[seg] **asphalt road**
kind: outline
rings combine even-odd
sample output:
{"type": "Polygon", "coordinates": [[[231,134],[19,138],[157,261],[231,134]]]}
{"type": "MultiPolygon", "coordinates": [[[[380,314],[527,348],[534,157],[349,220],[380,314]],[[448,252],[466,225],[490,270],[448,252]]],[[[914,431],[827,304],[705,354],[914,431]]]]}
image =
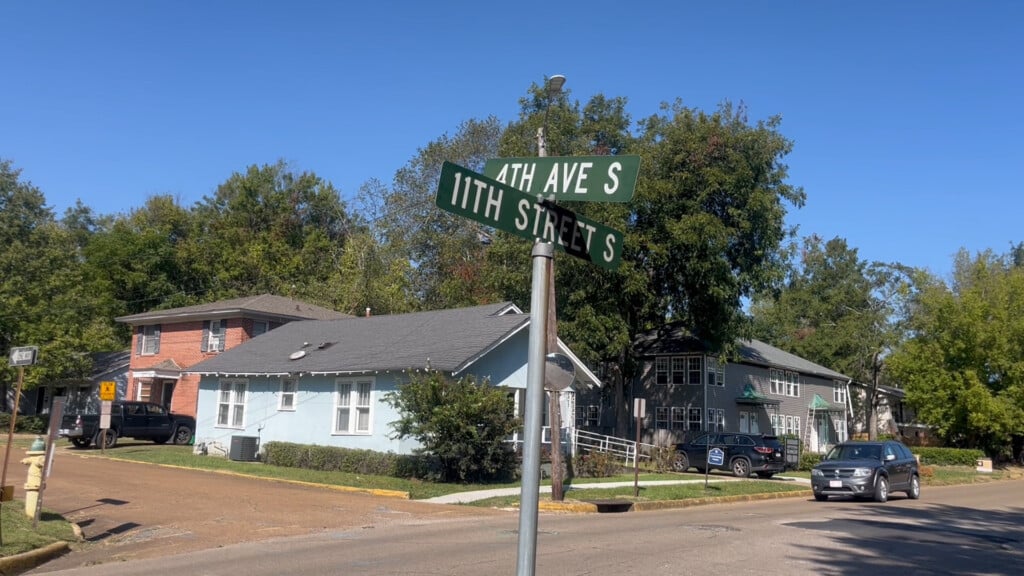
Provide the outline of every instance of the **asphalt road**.
{"type": "MultiPolygon", "coordinates": [[[[68,460],[59,470],[80,477],[79,496],[63,501],[67,511],[47,500],[48,508],[94,519],[91,545],[31,572],[65,574],[117,576],[150,573],[226,576],[373,574],[499,575],[516,573],[518,513],[375,498],[204,473],[90,459],[68,460]],[[120,499],[109,487],[110,474],[123,475],[133,489],[121,488],[120,499]],[[120,505],[101,502],[105,497],[128,501],[120,505]]],[[[921,500],[910,501],[897,494],[887,504],[833,500],[823,504],[804,498],[717,505],[642,513],[573,515],[542,514],[538,523],[536,575],[601,575],[752,574],[767,575],[954,574],[1017,575],[1024,564],[1024,482],[1012,481],[966,486],[925,489],[921,500]]]]}

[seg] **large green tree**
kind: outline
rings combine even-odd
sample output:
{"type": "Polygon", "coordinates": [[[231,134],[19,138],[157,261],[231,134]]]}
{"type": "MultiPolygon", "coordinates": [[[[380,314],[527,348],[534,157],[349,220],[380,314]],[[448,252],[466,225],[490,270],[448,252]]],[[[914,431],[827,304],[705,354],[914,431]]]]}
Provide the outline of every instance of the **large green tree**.
{"type": "Polygon", "coordinates": [[[985,449],[992,455],[1007,455],[1012,439],[1024,436],[1024,268],[1014,263],[1017,251],[1003,257],[986,250],[973,257],[962,250],[955,259],[952,282],[948,285],[935,280],[922,291],[912,318],[913,337],[888,360],[890,370],[907,392],[906,401],[917,410],[918,417],[951,444],[985,449]]]}
{"type": "Polygon", "coordinates": [[[859,258],[857,250],[848,246],[844,239],[837,238],[824,242],[820,237],[812,236],[804,239],[784,284],[778,292],[762,293],[756,296],[751,307],[755,336],[785,350],[844,374],[865,387],[866,395],[860,408],[870,438],[875,439],[878,433],[879,386],[887,382],[885,360],[905,336],[907,307],[913,294],[915,271],[899,265],[867,262],[859,258]]]}
{"type": "MultiPolygon", "coordinates": [[[[41,383],[87,376],[92,367],[88,352],[113,350],[119,345],[107,301],[94,291],[86,279],[79,249],[81,236],[56,220],[41,191],[29,182],[21,180],[19,171],[8,161],[0,161],[0,347],[5,353],[13,346],[35,345],[39,348],[39,363],[25,372],[26,387],[31,388],[41,383]]],[[[10,385],[14,373],[5,364],[3,368],[4,385],[10,385]]]]}

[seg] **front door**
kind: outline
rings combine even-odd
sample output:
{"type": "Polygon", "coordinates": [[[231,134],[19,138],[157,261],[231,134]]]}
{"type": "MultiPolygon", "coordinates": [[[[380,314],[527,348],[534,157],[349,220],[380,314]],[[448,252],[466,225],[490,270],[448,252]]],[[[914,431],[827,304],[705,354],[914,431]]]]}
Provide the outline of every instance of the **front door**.
{"type": "Polygon", "coordinates": [[[835,443],[835,439],[831,435],[832,430],[830,420],[827,413],[815,414],[814,425],[814,429],[816,433],[816,446],[814,451],[819,452],[823,452],[831,445],[835,443]]]}

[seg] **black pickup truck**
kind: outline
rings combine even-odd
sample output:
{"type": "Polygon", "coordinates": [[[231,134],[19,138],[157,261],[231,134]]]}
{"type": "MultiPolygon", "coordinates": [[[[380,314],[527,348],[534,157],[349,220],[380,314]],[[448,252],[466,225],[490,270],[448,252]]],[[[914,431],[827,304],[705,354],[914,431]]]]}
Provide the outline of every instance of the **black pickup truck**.
{"type": "MultiPolygon", "coordinates": [[[[110,426],[105,435],[105,448],[113,448],[120,437],[154,441],[160,445],[169,441],[175,444],[187,444],[191,441],[195,426],[195,419],[189,416],[172,413],[162,406],[153,403],[130,401],[114,402],[111,407],[110,426]]],[[[64,414],[58,435],[69,439],[77,448],[86,448],[93,444],[100,445],[100,414],[64,414]]]]}

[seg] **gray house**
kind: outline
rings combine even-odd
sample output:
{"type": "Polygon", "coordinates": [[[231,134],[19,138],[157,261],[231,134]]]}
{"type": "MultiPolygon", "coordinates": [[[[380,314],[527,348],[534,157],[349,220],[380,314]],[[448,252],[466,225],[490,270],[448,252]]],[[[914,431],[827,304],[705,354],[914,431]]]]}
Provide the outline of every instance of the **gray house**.
{"type": "Polygon", "coordinates": [[[93,364],[92,371],[87,377],[66,379],[45,383],[34,389],[23,393],[21,405],[19,409],[22,414],[44,416],[50,414],[54,398],[60,396],[66,397],[66,410],[99,412],[99,387],[101,382],[114,381],[118,400],[124,398],[127,384],[130,355],[129,350],[115,352],[101,352],[89,354],[93,364]]]}
{"type": "Polygon", "coordinates": [[[681,440],[691,433],[703,431],[732,431],[797,436],[806,451],[822,452],[835,443],[846,439],[851,412],[849,398],[849,377],[759,341],[751,340],[738,342],[738,355],[726,362],[709,353],[706,347],[677,323],[645,334],[638,339],[636,350],[642,359],[642,372],[634,386],[634,397],[645,399],[647,416],[643,421],[643,434],[648,442],[662,444],[681,440]]]}
{"type": "MultiPolygon", "coordinates": [[[[413,441],[392,439],[390,424],[399,416],[382,398],[420,370],[437,370],[457,378],[470,375],[508,389],[521,416],[524,407],[527,370],[529,316],[507,302],[470,308],[346,319],[293,321],[192,366],[186,371],[199,377],[195,450],[231,454],[234,445],[280,441],[408,453],[417,447],[413,441]]],[[[560,342],[562,351],[576,364],[576,387],[587,388],[601,385],[597,378],[560,342]]],[[[573,414],[575,395],[571,390],[561,396],[563,414],[573,414]]]]}

